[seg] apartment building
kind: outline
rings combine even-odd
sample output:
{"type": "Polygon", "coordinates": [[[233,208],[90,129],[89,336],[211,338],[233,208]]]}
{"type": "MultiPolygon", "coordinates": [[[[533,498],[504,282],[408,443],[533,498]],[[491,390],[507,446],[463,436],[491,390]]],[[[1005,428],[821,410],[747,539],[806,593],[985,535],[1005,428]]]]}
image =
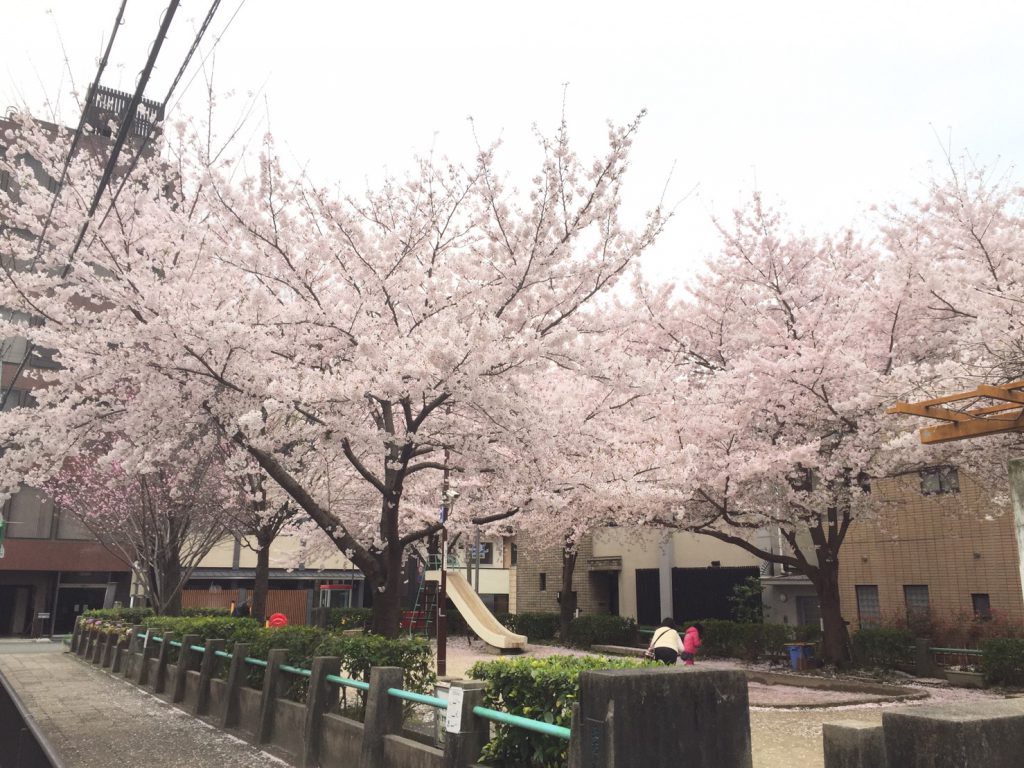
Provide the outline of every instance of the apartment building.
{"type": "MultiPolygon", "coordinates": [[[[0,561],[0,635],[41,635],[70,632],[76,617],[86,608],[109,607],[116,601],[127,603],[130,593],[130,567],[98,542],[71,516],[54,507],[37,489],[25,488],[2,505],[4,539],[0,561]]],[[[0,392],[6,393],[3,410],[34,406],[33,390],[37,385],[27,371],[56,368],[52,350],[29,348],[23,336],[0,341],[0,392]]],[[[132,95],[99,86],[85,120],[88,131],[81,143],[81,152],[100,152],[110,143],[110,120],[119,121],[132,95]]],[[[162,117],[163,105],[145,100],[132,126],[129,149],[162,117]]],[[[15,197],[18,193],[17,180],[0,170],[0,195],[15,197]]],[[[38,181],[56,192],[58,180],[46,176],[38,165],[28,158],[38,181]]],[[[0,116],[0,154],[5,153],[4,136],[18,125],[0,116]]],[[[36,319],[0,308],[16,321],[29,325],[36,319]]],[[[42,122],[43,128],[56,134],[58,126],[42,122]]],[[[25,265],[7,264],[17,270],[25,265]]],[[[7,224],[0,219],[0,230],[7,224]]]]}

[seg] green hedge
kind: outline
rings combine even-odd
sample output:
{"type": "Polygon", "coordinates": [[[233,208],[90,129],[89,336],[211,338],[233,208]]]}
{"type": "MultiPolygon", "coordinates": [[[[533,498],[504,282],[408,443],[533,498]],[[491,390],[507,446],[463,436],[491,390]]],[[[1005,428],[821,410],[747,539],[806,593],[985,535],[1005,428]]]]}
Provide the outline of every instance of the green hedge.
{"type": "MultiPolygon", "coordinates": [[[[795,634],[793,626],[778,624],[744,623],[712,619],[700,620],[704,628],[701,638],[702,645],[700,651],[701,655],[737,658],[752,661],[768,657],[779,657],[785,655],[784,645],[793,641],[795,634]]],[[[681,624],[681,633],[697,622],[691,621],[681,624]]]]}
{"type": "Polygon", "coordinates": [[[982,668],[987,682],[991,684],[1018,687],[1024,687],[1024,639],[1008,638],[986,640],[982,645],[982,668]]]}
{"type": "MultiPolygon", "coordinates": [[[[600,657],[552,656],[540,659],[528,658],[477,663],[469,671],[470,678],[487,681],[483,706],[566,727],[571,727],[572,706],[578,700],[580,672],[588,670],[614,668],[634,668],[650,664],[632,659],[611,659],[600,657]]],[[[568,742],[505,725],[494,725],[494,738],[483,748],[482,761],[511,766],[538,766],[542,768],[563,768],[567,763],[568,742]]]]}
{"type": "Polygon", "coordinates": [[[588,648],[600,644],[607,645],[634,646],[637,641],[637,626],[635,620],[625,617],[601,614],[579,616],[571,621],[568,630],[568,637],[564,640],[573,647],[588,648]]]}
{"type": "Polygon", "coordinates": [[[403,689],[433,695],[436,678],[433,661],[433,652],[428,641],[420,637],[388,639],[375,635],[345,636],[332,634],[323,638],[320,644],[313,651],[313,656],[336,656],[341,658],[342,675],[368,682],[371,666],[396,666],[405,669],[403,689]]]}
{"type": "Polygon", "coordinates": [[[213,607],[191,607],[182,609],[181,616],[186,617],[227,617],[231,615],[229,608],[213,607]]]}
{"type": "Polygon", "coordinates": [[[501,614],[496,617],[501,624],[514,633],[525,635],[532,642],[554,640],[558,632],[560,621],[559,614],[548,612],[536,612],[532,613],[501,614]]]}
{"type": "Polygon", "coordinates": [[[910,666],[914,660],[914,634],[910,629],[900,628],[864,628],[855,633],[851,638],[854,660],[858,665],[892,669],[910,666]]]}

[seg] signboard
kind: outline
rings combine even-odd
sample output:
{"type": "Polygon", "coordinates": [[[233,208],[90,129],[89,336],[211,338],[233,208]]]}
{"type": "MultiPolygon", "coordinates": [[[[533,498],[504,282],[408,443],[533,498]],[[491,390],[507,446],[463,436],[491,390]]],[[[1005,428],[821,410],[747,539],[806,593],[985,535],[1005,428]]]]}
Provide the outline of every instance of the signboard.
{"type": "Polygon", "coordinates": [[[38,613],[37,614],[37,619],[43,620],[48,619],[52,616],[49,612],[40,612],[38,613]]]}
{"type": "Polygon", "coordinates": [[[461,727],[462,707],[464,695],[464,688],[454,686],[449,689],[448,696],[448,705],[445,723],[445,730],[449,733],[461,733],[461,727]]]}

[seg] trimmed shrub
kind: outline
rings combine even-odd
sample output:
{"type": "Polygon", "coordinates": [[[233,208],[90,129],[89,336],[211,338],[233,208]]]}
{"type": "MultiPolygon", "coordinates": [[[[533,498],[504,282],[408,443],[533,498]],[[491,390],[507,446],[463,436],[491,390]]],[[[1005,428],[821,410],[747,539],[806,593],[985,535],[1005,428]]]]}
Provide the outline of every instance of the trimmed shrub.
{"type": "Polygon", "coordinates": [[[999,638],[985,641],[982,645],[983,654],[982,661],[982,670],[985,675],[986,682],[995,685],[1019,687],[1024,687],[1024,639],[1014,638],[999,638]]]}
{"type": "Polygon", "coordinates": [[[154,615],[152,608],[122,608],[100,609],[88,609],[82,613],[82,617],[98,619],[115,622],[123,622],[130,625],[143,623],[144,620],[154,615]]]}
{"type": "Polygon", "coordinates": [[[914,651],[914,634],[910,629],[892,628],[863,628],[852,636],[852,645],[854,660],[858,665],[892,669],[913,665],[914,651]]]}
{"type": "Polygon", "coordinates": [[[224,639],[229,650],[235,642],[252,642],[261,628],[259,622],[251,618],[217,617],[184,617],[152,616],[141,622],[155,632],[174,632],[180,637],[190,633],[198,635],[201,643],[209,639],[224,639]]]}
{"type": "MultiPolygon", "coordinates": [[[[794,632],[792,627],[780,624],[744,623],[712,619],[699,620],[704,628],[701,638],[702,646],[699,652],[706,656],[715,656],[742,659],[752,661],[767,657],[785,656],[784,644],[793,641],[794,632]]],[[[681,633],[699,621],[695,620],[680,624],[681,633]]]]}
{"type": "Polygon", "coordinates": [[[433,695],[436,678],[433,663],[433,652],[428,641],[420,637],[388,639],[376,635],[344,636],[333,634],[325,637],[313,650],[312,656],[336,656],[341,658],[342,675],[368,682],[371,666],[396,666],[405,669],[403,689],[433,695]]]}
{"type": "Polygon", "coordinates": [[[188,608],[184,608],[180,614],[184,617],[226,617],[230,616],[230,609],[221,607],[192,607],[188,608]]]}
{"type": "MultiPolygon", "coordinates": [[[[611,659],[600,657],[552,656],[540,659],[528,658],[477,663],[469,671],[470,678],[487,681],[483,706],[570,728],[573,704],[578,700],[580,671],[613,668],[632,668],[651,665],[650,663],[632,659],[611,659]]],[[[527,765],[548,768],[563,768],[567,763],[568,743],[515,727],[496,724],[493,728],[494,738],[483,748],[482,761],[511,766],[527,765]]]]}
{"type": "Polygon", "coordinates": [[[497,616],[498,621],[511,631],[515,633],[525,635],[532,642],[550,641],[556,637],[559,627],[560,619],[559,614],[548,612],[537,612],[533,613],[502,614],[497,616]]]}
{"type": "Polygon", "coordinates": [[[580,616],[571,621],[568,630],[568,637],[564,639],[569,644],[576,647],[587,648],[597,644],[632,646],[636,644],[637,638],[637,627],[634,619],[620,616],[597,614],[580,616]]]}

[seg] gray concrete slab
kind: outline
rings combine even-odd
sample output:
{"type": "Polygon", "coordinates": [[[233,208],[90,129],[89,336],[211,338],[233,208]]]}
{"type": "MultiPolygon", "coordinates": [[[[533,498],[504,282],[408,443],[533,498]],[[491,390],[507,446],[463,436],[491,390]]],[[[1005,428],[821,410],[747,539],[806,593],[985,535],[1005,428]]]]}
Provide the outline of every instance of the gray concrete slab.
{"type": "Polygon", "coordinates": [[[0,668],[38,725],[67,766],[77,768],[134,768],[171,764],[202,768],[266,768],[283,766],[282,761],[232,736],[212,728],[183,711],[63,652],[63,647],[56,643],[6,643],[0,644],[0,668]]]}

